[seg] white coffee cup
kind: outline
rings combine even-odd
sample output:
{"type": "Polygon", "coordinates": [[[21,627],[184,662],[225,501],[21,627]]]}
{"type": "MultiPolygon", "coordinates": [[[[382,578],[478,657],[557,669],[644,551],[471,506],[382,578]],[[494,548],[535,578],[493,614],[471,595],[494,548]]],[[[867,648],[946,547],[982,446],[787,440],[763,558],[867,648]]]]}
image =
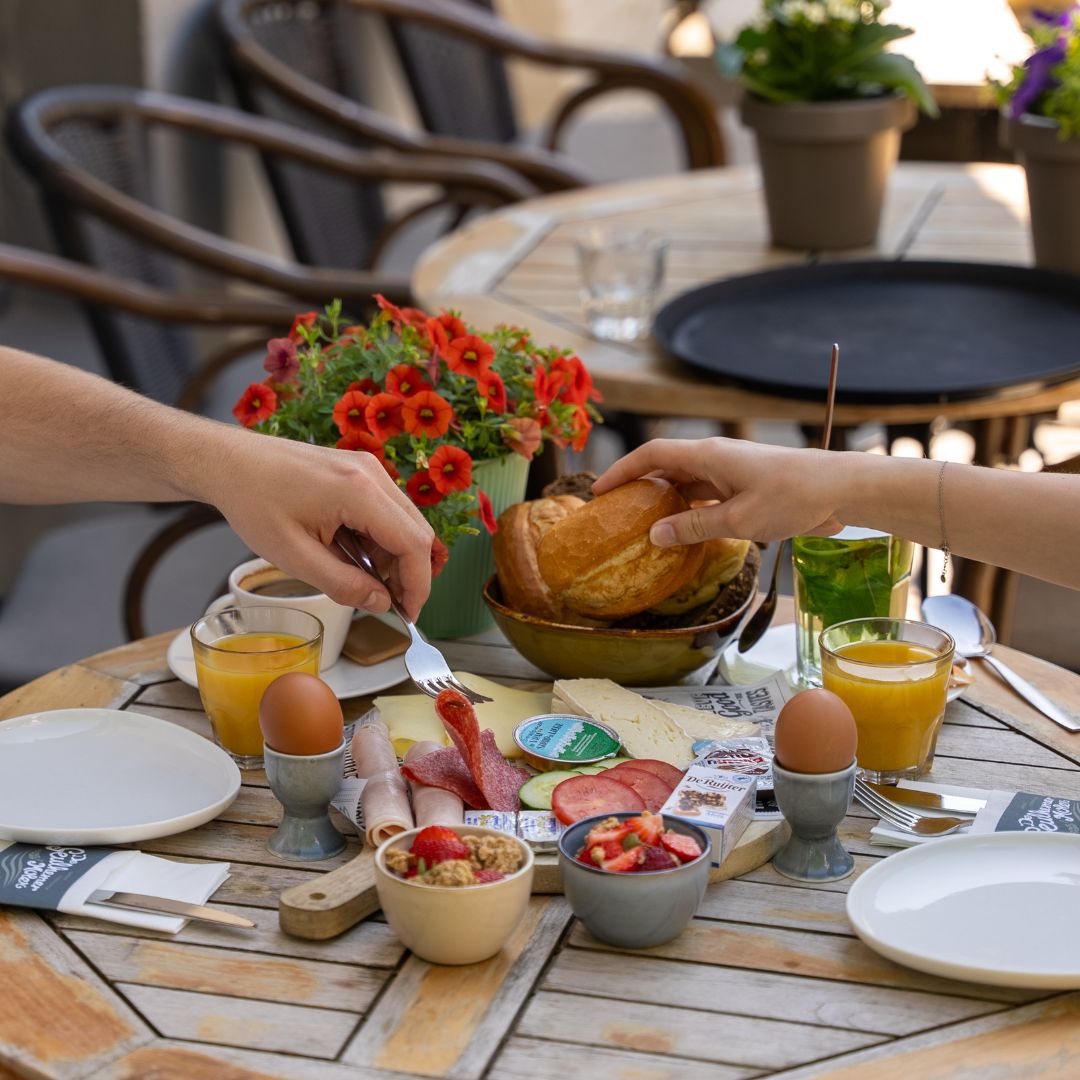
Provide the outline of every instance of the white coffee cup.
{"type": "Polygon", "coordinates": [[[342,605],[275,567],[267,560],[256,558],[237,566],[230,574],[228,580],[230,595],[215,603],[214,608],[224,606],[225,602],[241,607],[258,605],[288,607],[302,610],[318,618],[324,626],[320,670],[325,671],[338,661],[354,615],[354,608],[342,605]],[[302,585],[312,591],[305,595],[275,595],[260,591],[265,588],[274,588],[275,583],[288,592],[290,583],[302,585]]]}

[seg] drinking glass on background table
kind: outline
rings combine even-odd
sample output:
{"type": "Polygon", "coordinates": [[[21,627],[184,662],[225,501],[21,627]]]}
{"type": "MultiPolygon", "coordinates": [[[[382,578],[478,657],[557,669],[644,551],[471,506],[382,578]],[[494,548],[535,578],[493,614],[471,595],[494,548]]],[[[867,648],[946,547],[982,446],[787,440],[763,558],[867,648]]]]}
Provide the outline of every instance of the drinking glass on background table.
{"type": "Polygon", "coordinates": [[[927,624],[906,619],[874,618],[849,620],[828,628],[820,634],[820,652],[824,687],[841,697],[853,712],[858,734],[856,762],[863,777],[871,782],[887,784],[924,775],[932,766],[937,736],[944,716],[955,645],[948,633],[927,624]]]}
{"type": "Polygon", "coordinates": [[[910,541],[872,530],[849,527],[832,537],[797,536],[792,539],[793,575],[797,645],[798,682],[803,687],[820,686],[822,675],[818,641],[821,632],[832,625],[853,619],[873,617],[902,618],[906,612],[914,546],[910,541]]]}
{"type": "Polygon", "coordinates": [[[269,683],[289,672],[319,673],[323,628],[319,619],[303,611],[280,606],[268,607],[251,606],[227,609],[202,617],[190,629],[200,695],[217,743],[229,754],[241,769],[259,768],[263,763],[263,741],[258,718],[259,702],[269,683]]]}
{"type": "Polygon", "coordinates": [[[667,241],[647,230],[628,230],[595,228],[578,234],[577,244],[582,280],[581,297],[588,325],[596,338],[616,341],[633,341],[648,335],[653,312],[664,275],[667,241]]]}

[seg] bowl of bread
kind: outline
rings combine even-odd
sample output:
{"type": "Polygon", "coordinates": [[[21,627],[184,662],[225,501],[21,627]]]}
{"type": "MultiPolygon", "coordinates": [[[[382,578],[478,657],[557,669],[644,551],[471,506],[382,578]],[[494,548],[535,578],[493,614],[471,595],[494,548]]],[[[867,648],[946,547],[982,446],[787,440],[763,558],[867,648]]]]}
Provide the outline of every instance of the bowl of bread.
{"type": "Polygon", "coordinates": [[[501,514],[494,540],[496,574],[486,584],[483,595],[501,630],[522,655],[554,678],[609,678],[624,685],[666,685],[705,677],[736,632],[756,592],[760,556],[756,545],[744,540],[718,539],[687,546],[659,548],[648,538],[652,523],[689,508],[678,489],[662,479],[642,478],[593,498],[586,473],[550,484],[542,498],[515,504],[501,514]]]}

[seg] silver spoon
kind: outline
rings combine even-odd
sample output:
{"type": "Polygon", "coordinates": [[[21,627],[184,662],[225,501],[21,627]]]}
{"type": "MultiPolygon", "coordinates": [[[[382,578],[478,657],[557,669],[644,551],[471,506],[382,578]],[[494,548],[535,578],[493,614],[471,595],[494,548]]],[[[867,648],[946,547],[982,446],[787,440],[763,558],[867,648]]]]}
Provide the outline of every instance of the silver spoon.
{"type": "Polygon", "coordinates": [[[985,614],[966,598],[956,595],[939,595],[925,598],[922,603],[923,617],[931,624],[946,631],[955,640],[957,656],[983,660],[1016,692],[1042,713],[1067,730],[1074,732],[1080,731],[1080,722],[1070,716],[1035,687],[990,653],[997,639],[995,629],[985,614]]]}
{"type": "MultiPolygon", "coordinates": [[[[761,604],[744,625],[737,642],[737,650],[739,654],[747,652],[760,640],[771,624],[776,610],[778,595],[778,574],[788,540],[783,538],[778,543],[773,565],[769,589],[761,604]]],[[[839,345],[834,343],[832,350],[826,405],[826,411],[822,442],[822,449],[828,450],[830,444],[834,409],[839,355],[839,345]]]]}

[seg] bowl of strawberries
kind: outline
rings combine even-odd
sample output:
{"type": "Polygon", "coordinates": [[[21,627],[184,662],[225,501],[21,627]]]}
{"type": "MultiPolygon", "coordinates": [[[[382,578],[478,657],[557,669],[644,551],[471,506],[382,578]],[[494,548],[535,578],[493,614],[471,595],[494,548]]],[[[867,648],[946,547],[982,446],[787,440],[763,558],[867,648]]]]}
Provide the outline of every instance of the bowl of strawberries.
{"type": "Polygon", "coordinates": [[[564,891],[574,913],[596,939],[624,948],[643,948],[662,944],[677,936],[691,920],[705,894],[711,863],[711,847],[707,835],[694,824],[646,812],[624,812],[597,816],[577,822],[565,830],[559,840],[559,859],[564,891]]]}
{"type": "Polygon", "coordinates": [[[417,956],[432,963],[452,965],[470,964],[486,960],[500,951],[523,917],[530,897],[533,874],[533,851],[518,838],[494,829],[462,825],[438,826],[410,830],[387,840],[377,849],[374,862],[376,891],[386,919],[401,941],[417,956]]]}

